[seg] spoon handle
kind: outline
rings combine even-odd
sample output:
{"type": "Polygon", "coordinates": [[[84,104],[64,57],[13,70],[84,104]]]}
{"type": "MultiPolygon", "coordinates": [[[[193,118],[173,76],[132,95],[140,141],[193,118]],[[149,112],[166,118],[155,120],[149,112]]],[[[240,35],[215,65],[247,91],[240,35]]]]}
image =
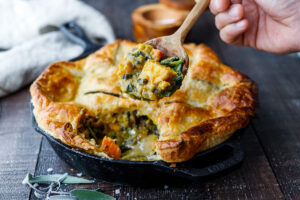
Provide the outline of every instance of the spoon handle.
{"type": "Polygon", "coordinates": [[[188,15],[183,23],[180,27],[173,35],[175,37],[180,39],[181,43],[183,43],[188,33],[201,14],[203,13],[208,6],[210,1],[211,0],[195,0],[196,2],[195,6],[193,8],[188,15]]]}

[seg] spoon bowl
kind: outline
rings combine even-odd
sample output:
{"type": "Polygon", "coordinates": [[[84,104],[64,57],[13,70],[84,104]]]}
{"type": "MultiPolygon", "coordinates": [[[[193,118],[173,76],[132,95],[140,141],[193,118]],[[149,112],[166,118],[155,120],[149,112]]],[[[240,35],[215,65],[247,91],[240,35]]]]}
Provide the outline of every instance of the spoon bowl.
{"type": "Polygon", "coordinates": [[[179,58],[183,58],[185,62],[184,63],[182,67],[182,71],[183,75],[185,75],[187,71],[189,64],[189,59],[187,54],[183,46],[183,43],[188,33],[196,21],[199,17],[205,10],[208,7],[210,0],[195,0],[196,4],[195,5],[186,18],[183,23],[177,31],[173,34],[172,35],[155,38],[145,42],[146,43],[151,45],[155,48],[160,50],[163,51],[166,57],[171,57],[178,56],[179,58]]]}
{"type": "Polygon", "coordinates": [[[160,37],[158,38],[153,39],[146,42],[144,42],[153,46],[153,47],[162,51],[166,57],[172,57],[177,56],[184,59],[184,63],[182,67],[182,71],[183,75],[185,75],[187,71],[189,63],[189,58],[184,48],[180,39],[173,34],[174,35],[160,37]]]}

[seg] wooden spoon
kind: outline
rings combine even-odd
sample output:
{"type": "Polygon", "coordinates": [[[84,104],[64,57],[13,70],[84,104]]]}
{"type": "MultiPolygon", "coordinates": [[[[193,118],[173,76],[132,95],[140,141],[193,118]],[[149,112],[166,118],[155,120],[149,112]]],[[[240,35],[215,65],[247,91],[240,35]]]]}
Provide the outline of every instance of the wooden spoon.
{"type": "Polygon", "coordinates": [[[195,6],[193,8],[188,15],[183,23],[180,27],[174,34],[153,39],[145,42],[164,52],[167,57],[170,57],[177,56],[180,58],[184,58],[185,62],[182,68],[182,71],[184,75],[186,74],[189,64],[189,59],[185,50],[183,47],[183,43],[188,33],[196,21],[199,17],[205,10],[208,6],[210,0],[195,0],[196,2],[195,6]]]}

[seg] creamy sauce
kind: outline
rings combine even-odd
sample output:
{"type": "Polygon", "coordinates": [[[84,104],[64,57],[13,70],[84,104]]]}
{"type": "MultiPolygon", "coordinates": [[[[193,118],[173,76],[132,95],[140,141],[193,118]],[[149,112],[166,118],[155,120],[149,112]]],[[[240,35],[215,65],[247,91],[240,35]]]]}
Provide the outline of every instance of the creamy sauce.
{"type": "Polygon", "coordinates": [[[128,160],[145,160],[154,159],[155,157],[155,143],[157,140],[157,136],[153,134],[152,135],[148,135],[148,136],[144,138],[135,145],[132,150],[129,151],[121,157],[121,159],[128,160]]]}

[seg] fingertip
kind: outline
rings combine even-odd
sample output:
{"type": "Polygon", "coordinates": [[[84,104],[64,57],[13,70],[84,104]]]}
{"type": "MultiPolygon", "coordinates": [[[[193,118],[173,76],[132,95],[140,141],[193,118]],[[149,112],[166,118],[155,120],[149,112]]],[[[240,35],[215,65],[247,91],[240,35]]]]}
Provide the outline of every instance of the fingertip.
{"type": "Polygon", "coordinates": [[[210,8],[211,12],[215,15],[221,12],[223,12],[227,10],[229,8],[230,4],[230,0],[211,0],[209,8],[210,8]]]}
{"type": "Polygon", "coordinates": [[[237,39],[238,38],[246,31],[249,25],[249,23],[247,19],[244,19],[232,24],[230,24],[226,26],[222,29],[221,28],[220,35],[221,39],[225,42],[230,44],[234,44],[237,39]]]}
{"type": "Polygon", "coordinates": [[[240,20],[241,19],[244,17],[244,7],[240,4],[235,4],[231,5],[228,11],[228,14],[234,19],[240,20]]]}
{"type": "Polygon", "coordinates": [[[240,22],[235,23],[235,25],[238,29],[242,30],[246,30],[248,28],[249,24],[249,23],[247,19],[243,19],[239,21],[240,22]]]}
{"type": "Polygon", "coordinates": [[[242,5],[240,4],[232,4],[226,12],[223,12],[216,15],[215,20],[216,27],[220,30],[227,25],[235,23],[239,21],[244,18],[244,9],[242,5]]]}

